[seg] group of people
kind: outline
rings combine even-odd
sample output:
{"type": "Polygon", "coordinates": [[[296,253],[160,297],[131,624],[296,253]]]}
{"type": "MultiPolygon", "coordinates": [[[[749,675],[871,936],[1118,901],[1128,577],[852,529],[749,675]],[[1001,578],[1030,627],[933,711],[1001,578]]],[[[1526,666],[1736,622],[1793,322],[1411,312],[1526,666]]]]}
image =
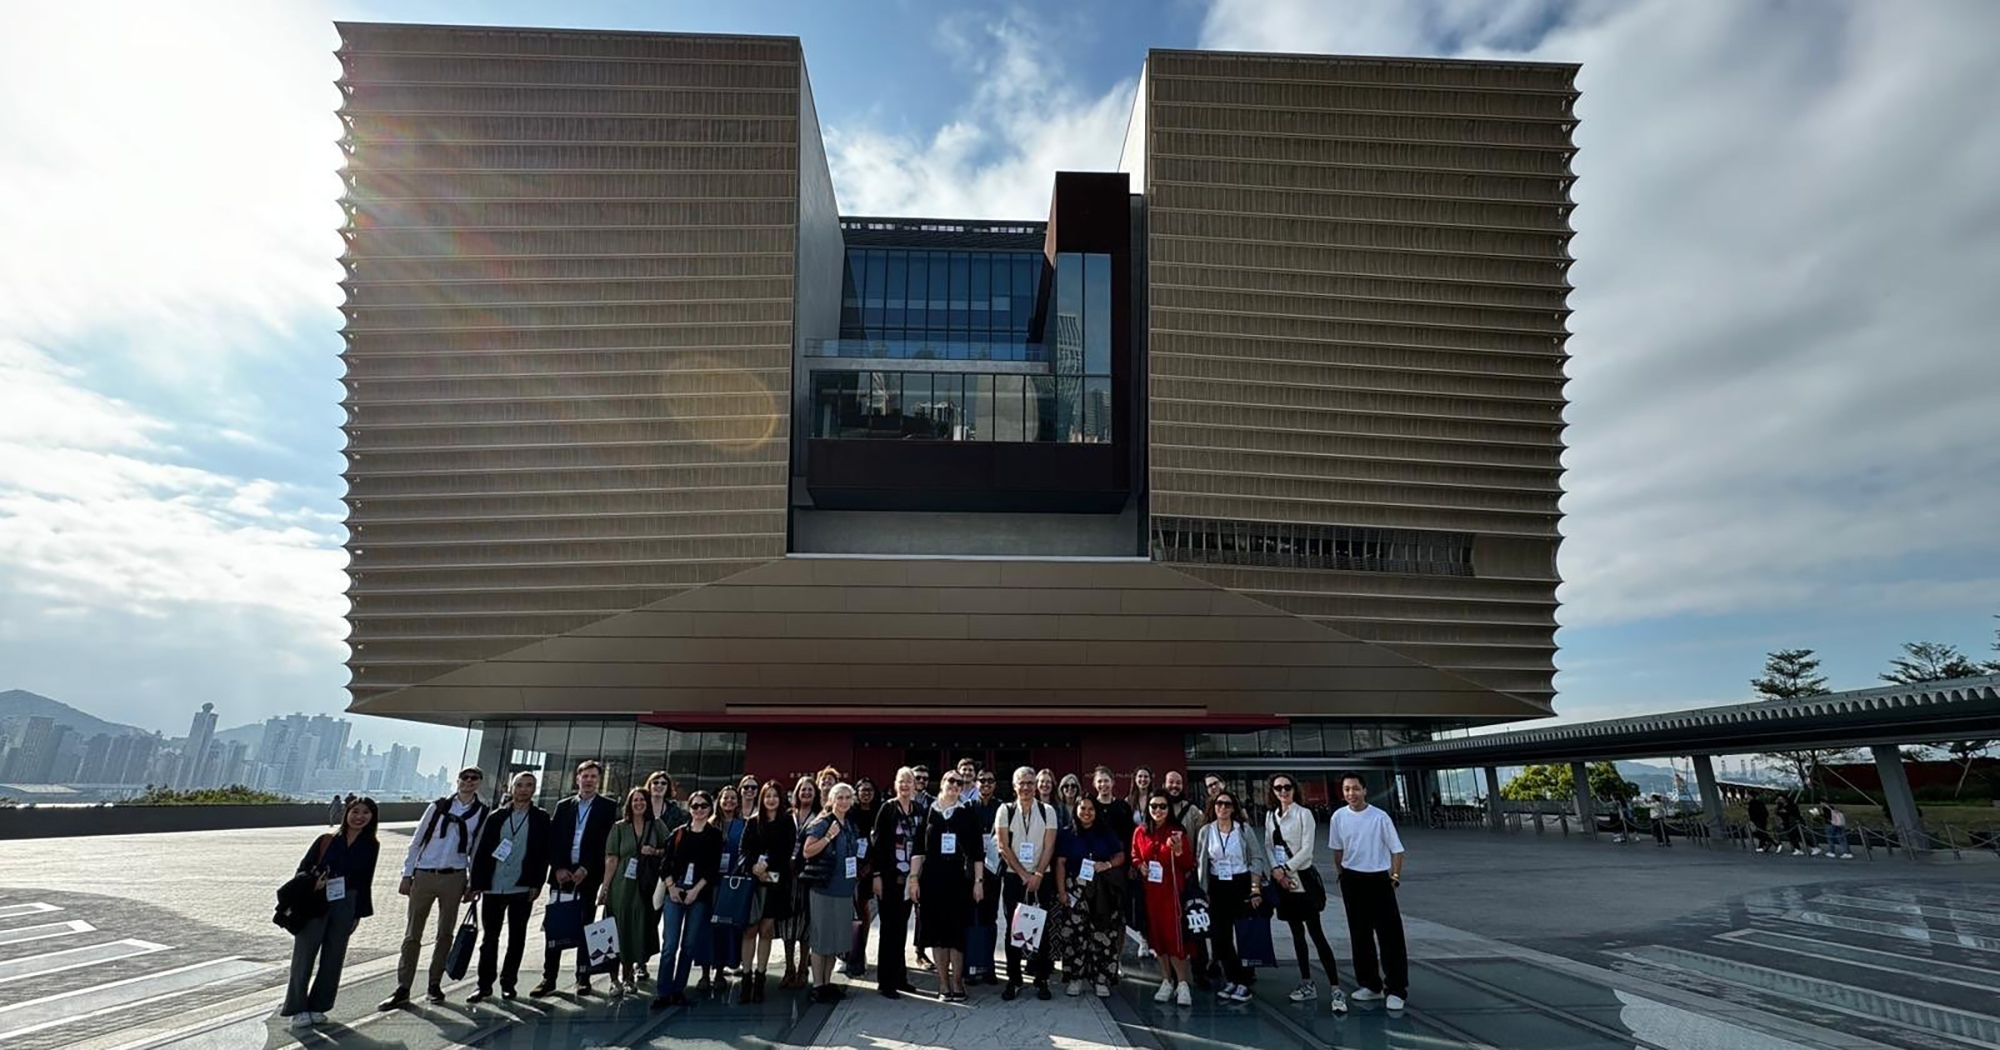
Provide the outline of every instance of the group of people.
{"type": "Polygon", "coordinates": [[[1746,808],[1755,852],[1782,855],[1788,850],[1799,856],[1824,854],[1834,858],[1853,859],[1848,835],[1846,814],[1830,802],[1823,802],[1813,806],[1824,825],[1825,846],[1820,846],[1818,838],[1808,826],[1797,799],[1792,795],[1780,794],[1774,808],[1763,792],[1751,796],[1746,808]],[[1776,834],[1771,830],[1773,814],[1776,818],[1776,834]]]}
{"type": "MultiPolygon", "coordinates": [[[[790,784],[753,777],[678,800],[671,777],[656,772],[615,802],[599,795],[605,769],[594,759],[575,768],[575,793],[547,811],[536,805],[537,775],[517,772],[493,807],[482,801],[483,771],[461,770],[457,793],[429,805],[414,830],[397,890],[409,900],[395,987],[378,1008],[391,1011],[411,1002],[423,946],[432,943],[423,995],[438,1004],[461,905],[475,904],[481,928],[473,1002],[515,998],[530,914],[537,896],[579,901],[613,921],[620,950],[607,993],[629,997],[651,982],[654,1007],[685,1004],[695,968],[701,968],[696,992],[722,991],[734,975],[742,1002],[764,1001],[774,945],[782,946],[780,989],[802,989],[820,1003],[844,997],[835,973],[864,974],[869,927],[879,920],[876,990],[892,1000],[912,992],[910,949],[942,1002],[966,1002],[968,985],[1001,983],[996,952],[1006,963],[1002,999],[1051,998],[1059,969],[1068,996],[1111,994],[1129,932],[1159,967],[1158,1002],[1191,1005],[1193,984],[1212,986],[1221,1000],[1248,1001],[1254,974],[1235,942],[1239,922],[1286,922],[1299,949],[1295,1003],[1319,999],[1306,946],[1317,950],[1335,1014],[1349,1009],[1321,920],[1329,896],[1317,866],[1318,822],[1289,774],[1269,778],[1260,835],[1237,796],[1211,775],[1202,802],[1186,796],[1182,773],[1135,769],[1128,794],[1117,794],[1114,771],[1099,766],[1089,780],[1021,766],[1003,794],[995,773],[967,758],[942,771],[935,793],[923,766],[901,768],[884,798],[865,777],[849,784],[832,766],[790,784]]],[[[1355,997],[1400,1009],[1407,994],[1407,962],[1397,898],[1405,852],[1389,815],[1370,805],[1365,780],[1349,773],[1325,838],[1354,943],[1355,997]]],[[[285,1013],[297,1028],[322,1022],[337,992],[348,934],[373,910],[369,893],[378,851],[376,805],[364,797],[345,806],[340,828],[316,841],[300,864],[332,902],[324,916],[298,930],[285,1013]]],[[[558,944],[546,948],[536,998],[555,992],[565,950],[577,950],[574,992],[595,995],[586,951],[558,944]]]]}

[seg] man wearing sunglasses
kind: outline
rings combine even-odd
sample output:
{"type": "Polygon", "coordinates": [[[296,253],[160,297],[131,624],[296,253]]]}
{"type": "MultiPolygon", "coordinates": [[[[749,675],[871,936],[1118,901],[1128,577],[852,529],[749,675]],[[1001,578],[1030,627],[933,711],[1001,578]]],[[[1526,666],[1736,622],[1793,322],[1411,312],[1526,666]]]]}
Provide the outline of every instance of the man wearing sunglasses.
{"type": "Polygon", "coordinates": [[[477,843],[487,808],[479,797],[484,772],[474,766],[460,771],[456,795],[439,799],[425,812],[407,850],[398,892],[409,899],[406,928],[397,969],[397,985],[389,997],[377,1005],[379,1010],[392,1010],[407,1005],[434,906],[438,918],[427,980],[427,1000],[433,1004],[446,1001],[441,986],[449,950],[457,928],[459,904],[469,899],[467,876],[469,850],[477,843]]]}

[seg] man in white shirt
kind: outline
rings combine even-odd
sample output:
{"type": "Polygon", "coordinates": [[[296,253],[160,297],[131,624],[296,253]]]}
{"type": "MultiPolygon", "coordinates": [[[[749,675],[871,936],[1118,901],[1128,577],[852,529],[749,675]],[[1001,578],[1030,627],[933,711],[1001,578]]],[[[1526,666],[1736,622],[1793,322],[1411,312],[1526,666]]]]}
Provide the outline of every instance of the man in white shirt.
{"type": "Polygon", "coordinates": [[[1332,815],[1328,840],[1350,929],[1357,984],[1354,999],[1363,1001],[1386,997],[1386,1006],[1393,1011],[1403,1009],[1408,992],[1408,971],[1405,935],[1395,895],[1406,853],[1392,820],[1385,812],[1369,804],[1366,783],[1358,773],[1345,774],[1340,790],[1347,805],[1332,815]]]}
{"type": "MultiPolygon", "coordinates": [[[[1035,769],[1023,765],[1014,771],[1015,801],[997,807],[993,827],[1003,877],[1001,915],[1010,929],[1016,909],[1022,902],[1051,911],[1055,903],[1054,880],[1047,876],[1053,861],[1057,827],[1055,807],[1038,800],[1035,769]]],[[[1051,1000],[1046,963],[1051,933],[1047,931],[1027,963],[1039,1000],[1051,1000]]],[[[1022,951],[1010,938],[1006,951],[1009,974],[1002,998],[1011,1001],[1019,995],[1022,979],[1022,951]]]]}
{"type": "Polygon", "coordinates": [[[457,925],[459,905],[467,898],[468,854],[478,839],[487,809],[478,796],[484,773],[476,767],[468,767],[459,774],[457,793],[430,806],[416,828],[404,862],[398,893],[409,898],[406,927],[398,966],[396,987],[389,997],[377,1005],[379,1010],[392,1010],[407,1004],[433,908],[437,908],[438,918],[427,984],[427,1001],[442,1004],[445,1000],[441,984],[457,925]]]}

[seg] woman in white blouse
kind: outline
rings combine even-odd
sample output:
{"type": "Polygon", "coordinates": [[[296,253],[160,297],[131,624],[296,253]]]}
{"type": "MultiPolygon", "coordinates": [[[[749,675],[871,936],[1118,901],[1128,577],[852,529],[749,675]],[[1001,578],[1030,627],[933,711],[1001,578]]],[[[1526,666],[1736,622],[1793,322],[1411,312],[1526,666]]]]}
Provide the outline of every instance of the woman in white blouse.
{"type": "Polygon", "coordinates": [[[1271,777],[1269,805],[1265,820],[1266,859],[1277,894],[1276,915],[1288,924],[1297,952],[1301,983],[1288,997],[1296,1003],[1318,998],[1317,986],[1312,979],[1309,954],[1303,949],[1309,937],[1317,951],[1330,986],[1330,1007],[1333,1013],[1346,1013],[1347,1004],[1340,987],[1336,958],[1324,932],[1320,916],[1328,902],[1322,879],[1313,864],[1317,824],[1311,811],[1298,801],[1297,780],[1287,773],[1271,777]]]}
{"type": "Polygon", "coordinates": [[[1241,960],[1234,941],[1234,922],[1249,916],[1262,905],[1263,876],[1259,859],[1267,855],[1253,843],[1250,830],[1237,819],[1237,805],[1234,793],[1224,790],[1211,797],[1198,837],[1197,874],[1208,894],[1211,925],[1210,938],[1215,956],[1223,964],[1224,982],[1217,992],[1220,999],[1244,1003],[1253,998],[1247,986],[1252,977],[1241,960]]]}

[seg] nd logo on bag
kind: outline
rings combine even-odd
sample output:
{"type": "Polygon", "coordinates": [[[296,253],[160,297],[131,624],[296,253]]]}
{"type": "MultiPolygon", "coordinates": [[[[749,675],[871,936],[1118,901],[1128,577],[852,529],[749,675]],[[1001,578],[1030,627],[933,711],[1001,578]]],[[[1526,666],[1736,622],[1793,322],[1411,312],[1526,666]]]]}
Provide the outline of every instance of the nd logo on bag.
{"type": "Polygon", "coordinates": [[[1211,931],[1211,919],[1207,902],[1198,899],[1187,902],[1184,913],[1186,930],[1190,936],[1203,936],[1211,931]]]}

